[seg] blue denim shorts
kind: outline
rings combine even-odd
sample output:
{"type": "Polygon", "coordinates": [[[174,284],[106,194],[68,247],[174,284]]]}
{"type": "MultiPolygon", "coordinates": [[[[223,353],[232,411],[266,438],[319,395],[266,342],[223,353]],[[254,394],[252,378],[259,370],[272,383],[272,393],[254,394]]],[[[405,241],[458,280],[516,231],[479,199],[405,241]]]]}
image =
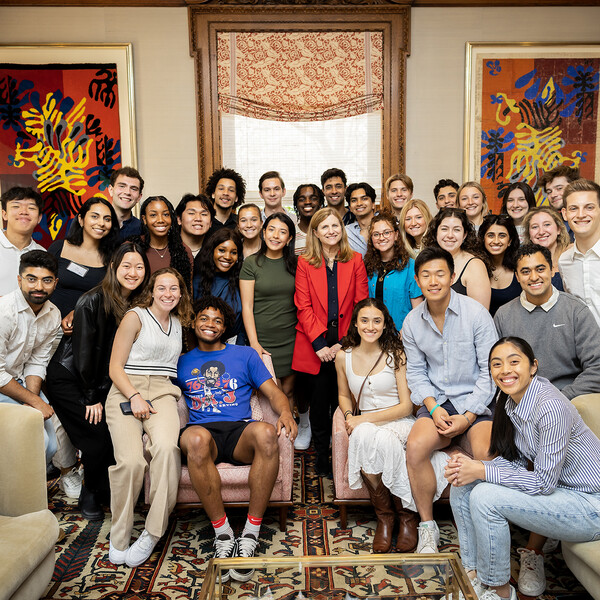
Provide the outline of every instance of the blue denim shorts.
{"type": "MultiPolygon", "coordinates": [[[[488,421],[492,421],[495,409],[496,402],[495,399],[488,405],[492,415],[476,415],[476,417],[472,424],[474,425],[480,422],[488,421]]],[[[439,405],[446,410],[449,416],[460,414],[458,412],[450,400],[447,400],[443,403],[439,405]]],[[[433,418],[424,404],[418,410],[416,416],[417,419],[422,418],[429,418],[433,420],[433,418]]]]}

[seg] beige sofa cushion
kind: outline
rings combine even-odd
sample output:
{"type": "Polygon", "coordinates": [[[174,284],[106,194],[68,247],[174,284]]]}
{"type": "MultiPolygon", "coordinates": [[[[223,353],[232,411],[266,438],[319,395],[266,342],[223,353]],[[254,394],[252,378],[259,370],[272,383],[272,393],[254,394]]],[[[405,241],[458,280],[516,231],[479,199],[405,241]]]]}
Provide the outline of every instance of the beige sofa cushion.
{"type": "Polygon", "coordinates": [[[49,552],[53,552],[59,529],[55,516],[49,510],[46,509],[16,517],[0,516],[0,580],[2,584],[2,594],[9,598],[19,587],[39,566],[49,552]]]}

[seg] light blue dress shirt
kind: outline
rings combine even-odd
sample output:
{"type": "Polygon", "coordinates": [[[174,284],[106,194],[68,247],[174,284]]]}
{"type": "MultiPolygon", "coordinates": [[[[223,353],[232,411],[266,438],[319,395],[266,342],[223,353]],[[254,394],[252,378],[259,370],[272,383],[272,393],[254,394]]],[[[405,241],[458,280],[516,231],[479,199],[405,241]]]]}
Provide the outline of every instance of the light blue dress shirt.
{"type": "Polygon", "coordinates": [[[477,301],[451,290],[450,302],[446,310],[443,332],[439,331],[428,309],[427,300],[410,312],[404,321],[402,334],[407,360],[407,379],[412,401],[415,405],[422,406],[426,397],[433,397],[440,405],[448,399],[459,413],[469,411],[478,415],[492,414],[488,407],[493,398],[494,388],[488,368],[488,357],[491,348],[498,338],[493,319],[487,310],[477,301]]]}
{"type": "Polygon", "coordinates": [[[364,237],[360,233],[360,226],[356,221],[345,226],[349,244],[353,250],[360,253],[364,257],[366,253],[367,249],[367,242],[364,237]]]}

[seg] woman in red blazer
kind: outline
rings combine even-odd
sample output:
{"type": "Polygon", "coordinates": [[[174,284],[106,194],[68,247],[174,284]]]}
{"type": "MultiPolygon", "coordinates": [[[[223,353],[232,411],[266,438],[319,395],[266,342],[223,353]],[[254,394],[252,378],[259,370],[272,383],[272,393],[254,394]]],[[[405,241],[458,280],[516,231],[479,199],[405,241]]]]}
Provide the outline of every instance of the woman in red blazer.
{"type": "Polygon", "coordinates": [[[350,248],[344,227],[338,212],[331,208],[323,208],[316,212],[311,221],[307,236],[305,253],[299,257],[295,283],[295,301],[298,311],[297,333],[292,364],[293,370],[309,374],[307,389],[310,403],[310,420],[315,448],[317,452],[317,470],[319,474],[328,474],[330,470],[329,447],[332,425],[332,415],[338,404],[338,398],[335,357],[341,346],[339,342],[346,335],[355,304],[368,296],[367,274],[361,256],[350,248]]]}

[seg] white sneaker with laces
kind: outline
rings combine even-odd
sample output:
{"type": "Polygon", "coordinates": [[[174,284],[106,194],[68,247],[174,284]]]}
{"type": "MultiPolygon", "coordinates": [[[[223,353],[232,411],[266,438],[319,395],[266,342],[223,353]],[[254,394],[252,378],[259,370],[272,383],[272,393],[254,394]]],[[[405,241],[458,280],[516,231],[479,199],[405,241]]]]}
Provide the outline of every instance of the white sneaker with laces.
{"type": "MultiPolygon", "coordinates": [[[[477,576],[473,579],[469,580],[474,591],[479,599],[488,588],[482,583],[481,583],[477,576]]],[[[450,595],[440,597],[440,600],[454,600],[452,594],[448,594],[450,595]]],[[[459,589],[458,600],[465,600],[463,592],[459,589]]]]}
{"type": "MultiPolygon", "coordinates": [[[[235,538],[227,535],[220,535],[214,539],[214,551],[213,558],[233,558],[236,545],[235,538]]],[[[222,583],[229,581],[230,575],[230,570],[221,572],[222,583]]]]}
{"type": "Polygon", "coordinates": [[[508,599],[505,599],[498,595],[498,593],[494,590],[489,588],[485,590],[483,594],[479,596],[479,600],[518,600],[518,595],[517,597],[516,590],[510,585],[510,595],[508,599]]]}
{"type": "MultiPolygon", "coordinates": [[[[236,548],[234,554],[235,557],[244,558],[252,558],[258,545],[258,540],[251,534],[248,533],[242,537],[241,537],[236,540],[236,548]]],[[[239,582],[246,582],[254,575],[254,569],[246,569],[232,568],[230,572],[232,579],[239,582]]]]}
{"type": "Polygon", "coordinates": [[[296,438],[294,442],[294,448],[297,450],[305,450],[309,448],[312,434],[310,422],[308,422],[304,425],[299,423],[298,429],[298,433],[296,438]]]}
{"type": "Polygon", "coordinates": [[[145,528],[136,542],[130,546],[127,552],[125,560],[128,567],[137,567],[146,561],[150,556],[159,539],[158,537],[151,535],[145,528]]]}
{"type": "Polygon", "coordinates": [[[126,556],[129,549],[129,546],[127,549],[122,551],[117,549],[113,546],[112,541],[110,541],[109,546],[109,561],[116,565],[120,565],[124,564],[126,560],[126,556]]]}
{"type": "Polygon", "coordinates": [[[77,499],[80,497],[83,477],[83,472],[81,468],[77,468],[74,466],[69,472],[61,476],[59,480],[59,486],[66,496],[70,498],[77,499]]]}
{"type": "Polygon", "coordinates": [[[532,550],[524,548],[519,548],[520,558],[520,569],[518,581],[518,589],[524,595],[536,597],[542,594],[546,588],[546,581],[544,567],[544,556],[536,553],[532,550]]]}
{"type": "Polygon", "coordinates": [[[440,536],[439,529],[435,522],[433,526],[426,523],[420,523],[418,529],[418,542],[416,552],[419,553],[438,553],[438,548],[440,536]]]}

